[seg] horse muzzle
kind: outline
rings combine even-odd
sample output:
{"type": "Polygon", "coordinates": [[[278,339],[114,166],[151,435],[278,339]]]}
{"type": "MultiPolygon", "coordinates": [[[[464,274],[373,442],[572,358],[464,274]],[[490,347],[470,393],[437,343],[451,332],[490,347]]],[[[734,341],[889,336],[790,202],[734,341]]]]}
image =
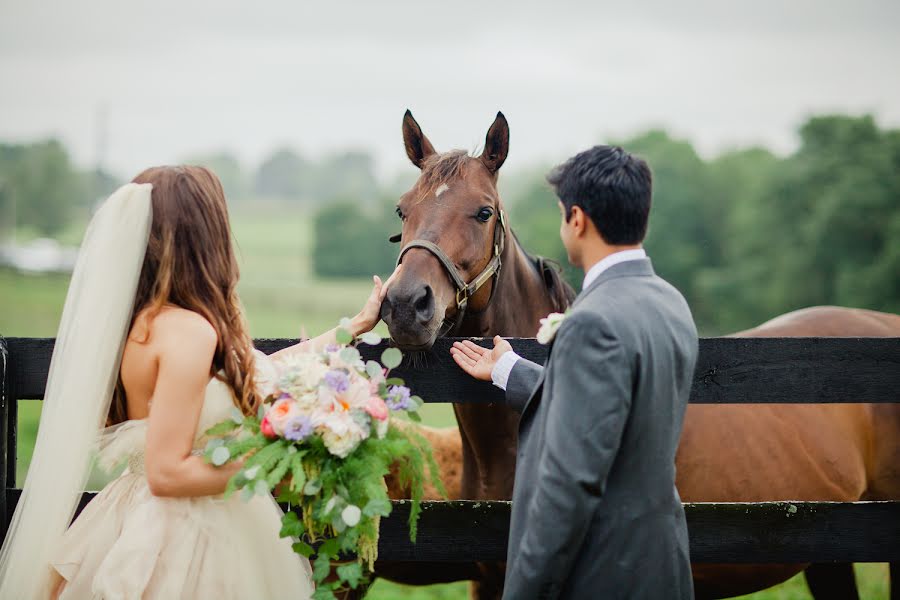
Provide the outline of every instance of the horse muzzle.
{"type": "Polygon", "coordinates": [[[382,303],[380,315],[383,321],[387,324],[391,337],[398,346],[407,350],[421,350],[430,348],[438,336],[443,319],[443,308],[436,307],[434,292],[428,284],[409,286],[392,286],[382,303]]]}

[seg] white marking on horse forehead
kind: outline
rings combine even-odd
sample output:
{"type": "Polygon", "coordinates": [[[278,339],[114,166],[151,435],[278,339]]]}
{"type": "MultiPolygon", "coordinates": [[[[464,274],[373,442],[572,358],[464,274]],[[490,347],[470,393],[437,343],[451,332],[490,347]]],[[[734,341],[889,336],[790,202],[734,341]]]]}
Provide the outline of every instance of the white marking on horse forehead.
{"type": "Polygon", "coordinates": [[[446,183],[442,183],[435,191],[435,197],[439,197],[445,192],[449,189],[449,187],[446,183]]]}

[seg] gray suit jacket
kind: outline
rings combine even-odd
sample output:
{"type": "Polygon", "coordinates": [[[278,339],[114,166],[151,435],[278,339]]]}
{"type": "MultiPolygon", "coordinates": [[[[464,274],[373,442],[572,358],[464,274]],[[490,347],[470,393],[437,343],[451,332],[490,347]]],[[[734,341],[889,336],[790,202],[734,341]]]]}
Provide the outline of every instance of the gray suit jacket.
{"type": "Polygon", "coordinates": [[[510,375],[506,395],[507,403],[521,413],[504,597],[513,600],[536,598],[693,598],[686,520],[676,486],[674,461],[698,352],[698,337],[687,303],[676,289],[655,275],[649,259],[619,263],[606,271],[576,298],[573,308],[555,335],[545,369],[524,359],[517,362],[510,375]]]}

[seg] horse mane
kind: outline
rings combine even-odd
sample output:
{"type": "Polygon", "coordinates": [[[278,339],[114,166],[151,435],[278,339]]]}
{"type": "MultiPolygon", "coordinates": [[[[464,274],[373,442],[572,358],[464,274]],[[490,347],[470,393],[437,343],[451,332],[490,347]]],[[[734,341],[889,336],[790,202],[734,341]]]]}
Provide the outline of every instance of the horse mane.
{"type": "Polygon", "coordinates": [[[471,157],[466,151],[457,149],[442,153],[434,153],[423,160],[420,180],[425,187],[426,191],[430,192],[442,184],[460,176],[465,165],[471,157]]]}
{"type": "Polygon", "coordinates": [[[555,312],[564,312],[572,303],[576,296],[575,290],[563,279],[561,265],[556,261],[549,258],[530,254],[522,245],[513,230],[512,235],[516,244],[522,251],[532,265],[540,275],[551,297],[551,301],[555,312]]]}

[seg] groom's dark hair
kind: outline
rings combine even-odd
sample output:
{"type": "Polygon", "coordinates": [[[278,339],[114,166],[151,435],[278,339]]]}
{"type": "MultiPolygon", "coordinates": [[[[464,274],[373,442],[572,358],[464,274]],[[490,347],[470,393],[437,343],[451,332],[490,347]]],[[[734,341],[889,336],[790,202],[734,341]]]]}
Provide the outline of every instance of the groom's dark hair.
{"type": "Polygon", "coordinates": [[[613,245],[639,244],[645,236],[651,204],[652,180],[650,169],[645,161],[630,154],[619,147],[600,145],[580,153],[555,168],[548,174],[547,179],[564,206],[567,220],[571,217],[571,208],[577,205],[587,214],[606,243],[613,245]]]}

